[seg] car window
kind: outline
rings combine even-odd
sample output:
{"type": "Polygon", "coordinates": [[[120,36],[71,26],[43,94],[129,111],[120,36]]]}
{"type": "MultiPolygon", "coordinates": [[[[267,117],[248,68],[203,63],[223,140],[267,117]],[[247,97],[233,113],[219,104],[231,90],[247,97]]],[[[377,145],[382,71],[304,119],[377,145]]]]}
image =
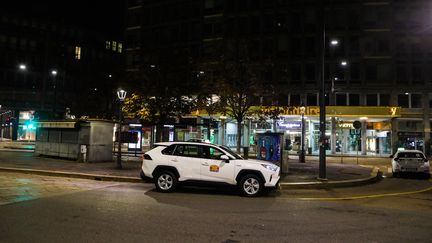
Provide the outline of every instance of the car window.
{"type": "Polygon", "coordinates": [[[173,154],[178,156],[182,156],[183,155],[184,147],[183,145],[177,145],[175,148],[174,152],[173,154]]]}
{"type": "Polygon", "coordinates": [[[229,147],[222,145],[219,146],[222,148],[228,153],[236,159],[244,159],[236,153],[232,151],[229,147]]]}
{"type": "Polygon", "coordinates": [[[202,150],[202,158],[213,159],[220,159],[220,156],[225,154],[225,153],[218,149],[208,146],[201,146],[202,150]]]}
{"type": "Polygon", "coordinates": [[[161,153],[165,155],[172,155],[175,148],[175,145],[171,145],[167,147],[162,150],[161,153]]]}
{"type": "Polygon", "coordinates": [[[198,146],[194,145],[185,145],[184,148],[185,146],[183,153],[184,156],[193,157],[199,157],[199,155],[198,146]]]}
{"type": "Polygon", "coordinates": [[[174,155],[180,156],[193,157],[200,157],[199,154],[200,156],[199,150],[197,145],[177,145],[174,151],[174,155]]]}
{"type": "Polygon", "coordinates": [[[424,155],[421,153],[410,152],[406,153],[407,152],[402,152],[397,155],[397,158],[424,158],[424,155]]]}

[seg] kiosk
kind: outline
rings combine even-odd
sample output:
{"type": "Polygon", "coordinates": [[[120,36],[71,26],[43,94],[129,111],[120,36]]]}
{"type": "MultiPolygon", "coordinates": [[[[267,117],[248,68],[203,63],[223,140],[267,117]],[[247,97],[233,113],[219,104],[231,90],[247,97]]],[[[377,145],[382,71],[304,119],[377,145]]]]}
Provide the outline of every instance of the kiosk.
{"type": "Polygon", "coordinates": [[[112,161],[113,137],[113,130],[114,122],[103,120],[65,120],[63,121],[41,121],[37,123],[35,147],[34,155],[38,156],[41,155],[58,157],[80,161],[87,162],[112,161]]]}

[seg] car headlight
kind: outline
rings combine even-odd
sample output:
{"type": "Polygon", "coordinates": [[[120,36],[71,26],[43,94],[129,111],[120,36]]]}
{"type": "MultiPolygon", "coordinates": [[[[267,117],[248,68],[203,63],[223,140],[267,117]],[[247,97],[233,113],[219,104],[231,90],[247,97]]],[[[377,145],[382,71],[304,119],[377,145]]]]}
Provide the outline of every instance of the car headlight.
{"type": "Polygon", "coordinates": [[[261,164],[263,167],[267,169],[275,172],[277,171],[279,167],[275,165],[267,164],[261,164]]]}

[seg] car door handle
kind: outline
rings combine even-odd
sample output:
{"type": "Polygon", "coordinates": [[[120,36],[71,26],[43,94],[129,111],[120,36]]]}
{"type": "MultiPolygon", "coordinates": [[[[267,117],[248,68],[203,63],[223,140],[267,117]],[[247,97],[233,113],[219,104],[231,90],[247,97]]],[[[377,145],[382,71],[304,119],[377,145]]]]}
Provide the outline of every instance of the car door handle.
{"type": "Polygon", "coordinates": [[[207,166],[210,165],[206,162],[202,163],[203,166],[207,166]]]}
{"type": "Polygon", "coordinates": [[[173,159],[170,161],[174,162],[178,162],[178,160],[177,159],[173,159]]]}

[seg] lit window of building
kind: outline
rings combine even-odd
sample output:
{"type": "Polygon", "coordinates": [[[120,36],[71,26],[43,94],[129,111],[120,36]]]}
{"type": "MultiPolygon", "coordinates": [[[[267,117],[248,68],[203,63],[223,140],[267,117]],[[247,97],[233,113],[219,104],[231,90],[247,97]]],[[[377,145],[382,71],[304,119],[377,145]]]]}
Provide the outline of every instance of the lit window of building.
{"type": "Polygon", "coordinates": [[[117,43],[118,42],[114,41],[112,43],[112,50],[115,51],[117,50],[117,43]]]}
{"type": "Polygon", "coordinates": [[[75,59],[80,60],[81,58],[81,47],[77,46],[75,48],[75,59]]]}
{"type": "Polygon", "coordinates": [[[122,43],[118,43],[118,46],[117,51],[120,53],[122,53],[122,43]]]}
{"type": "Polygon", "coordinates": [[[110,41],[106,41],[106,49],[110,49],[111,47],[111,42],[110,41]]]}

